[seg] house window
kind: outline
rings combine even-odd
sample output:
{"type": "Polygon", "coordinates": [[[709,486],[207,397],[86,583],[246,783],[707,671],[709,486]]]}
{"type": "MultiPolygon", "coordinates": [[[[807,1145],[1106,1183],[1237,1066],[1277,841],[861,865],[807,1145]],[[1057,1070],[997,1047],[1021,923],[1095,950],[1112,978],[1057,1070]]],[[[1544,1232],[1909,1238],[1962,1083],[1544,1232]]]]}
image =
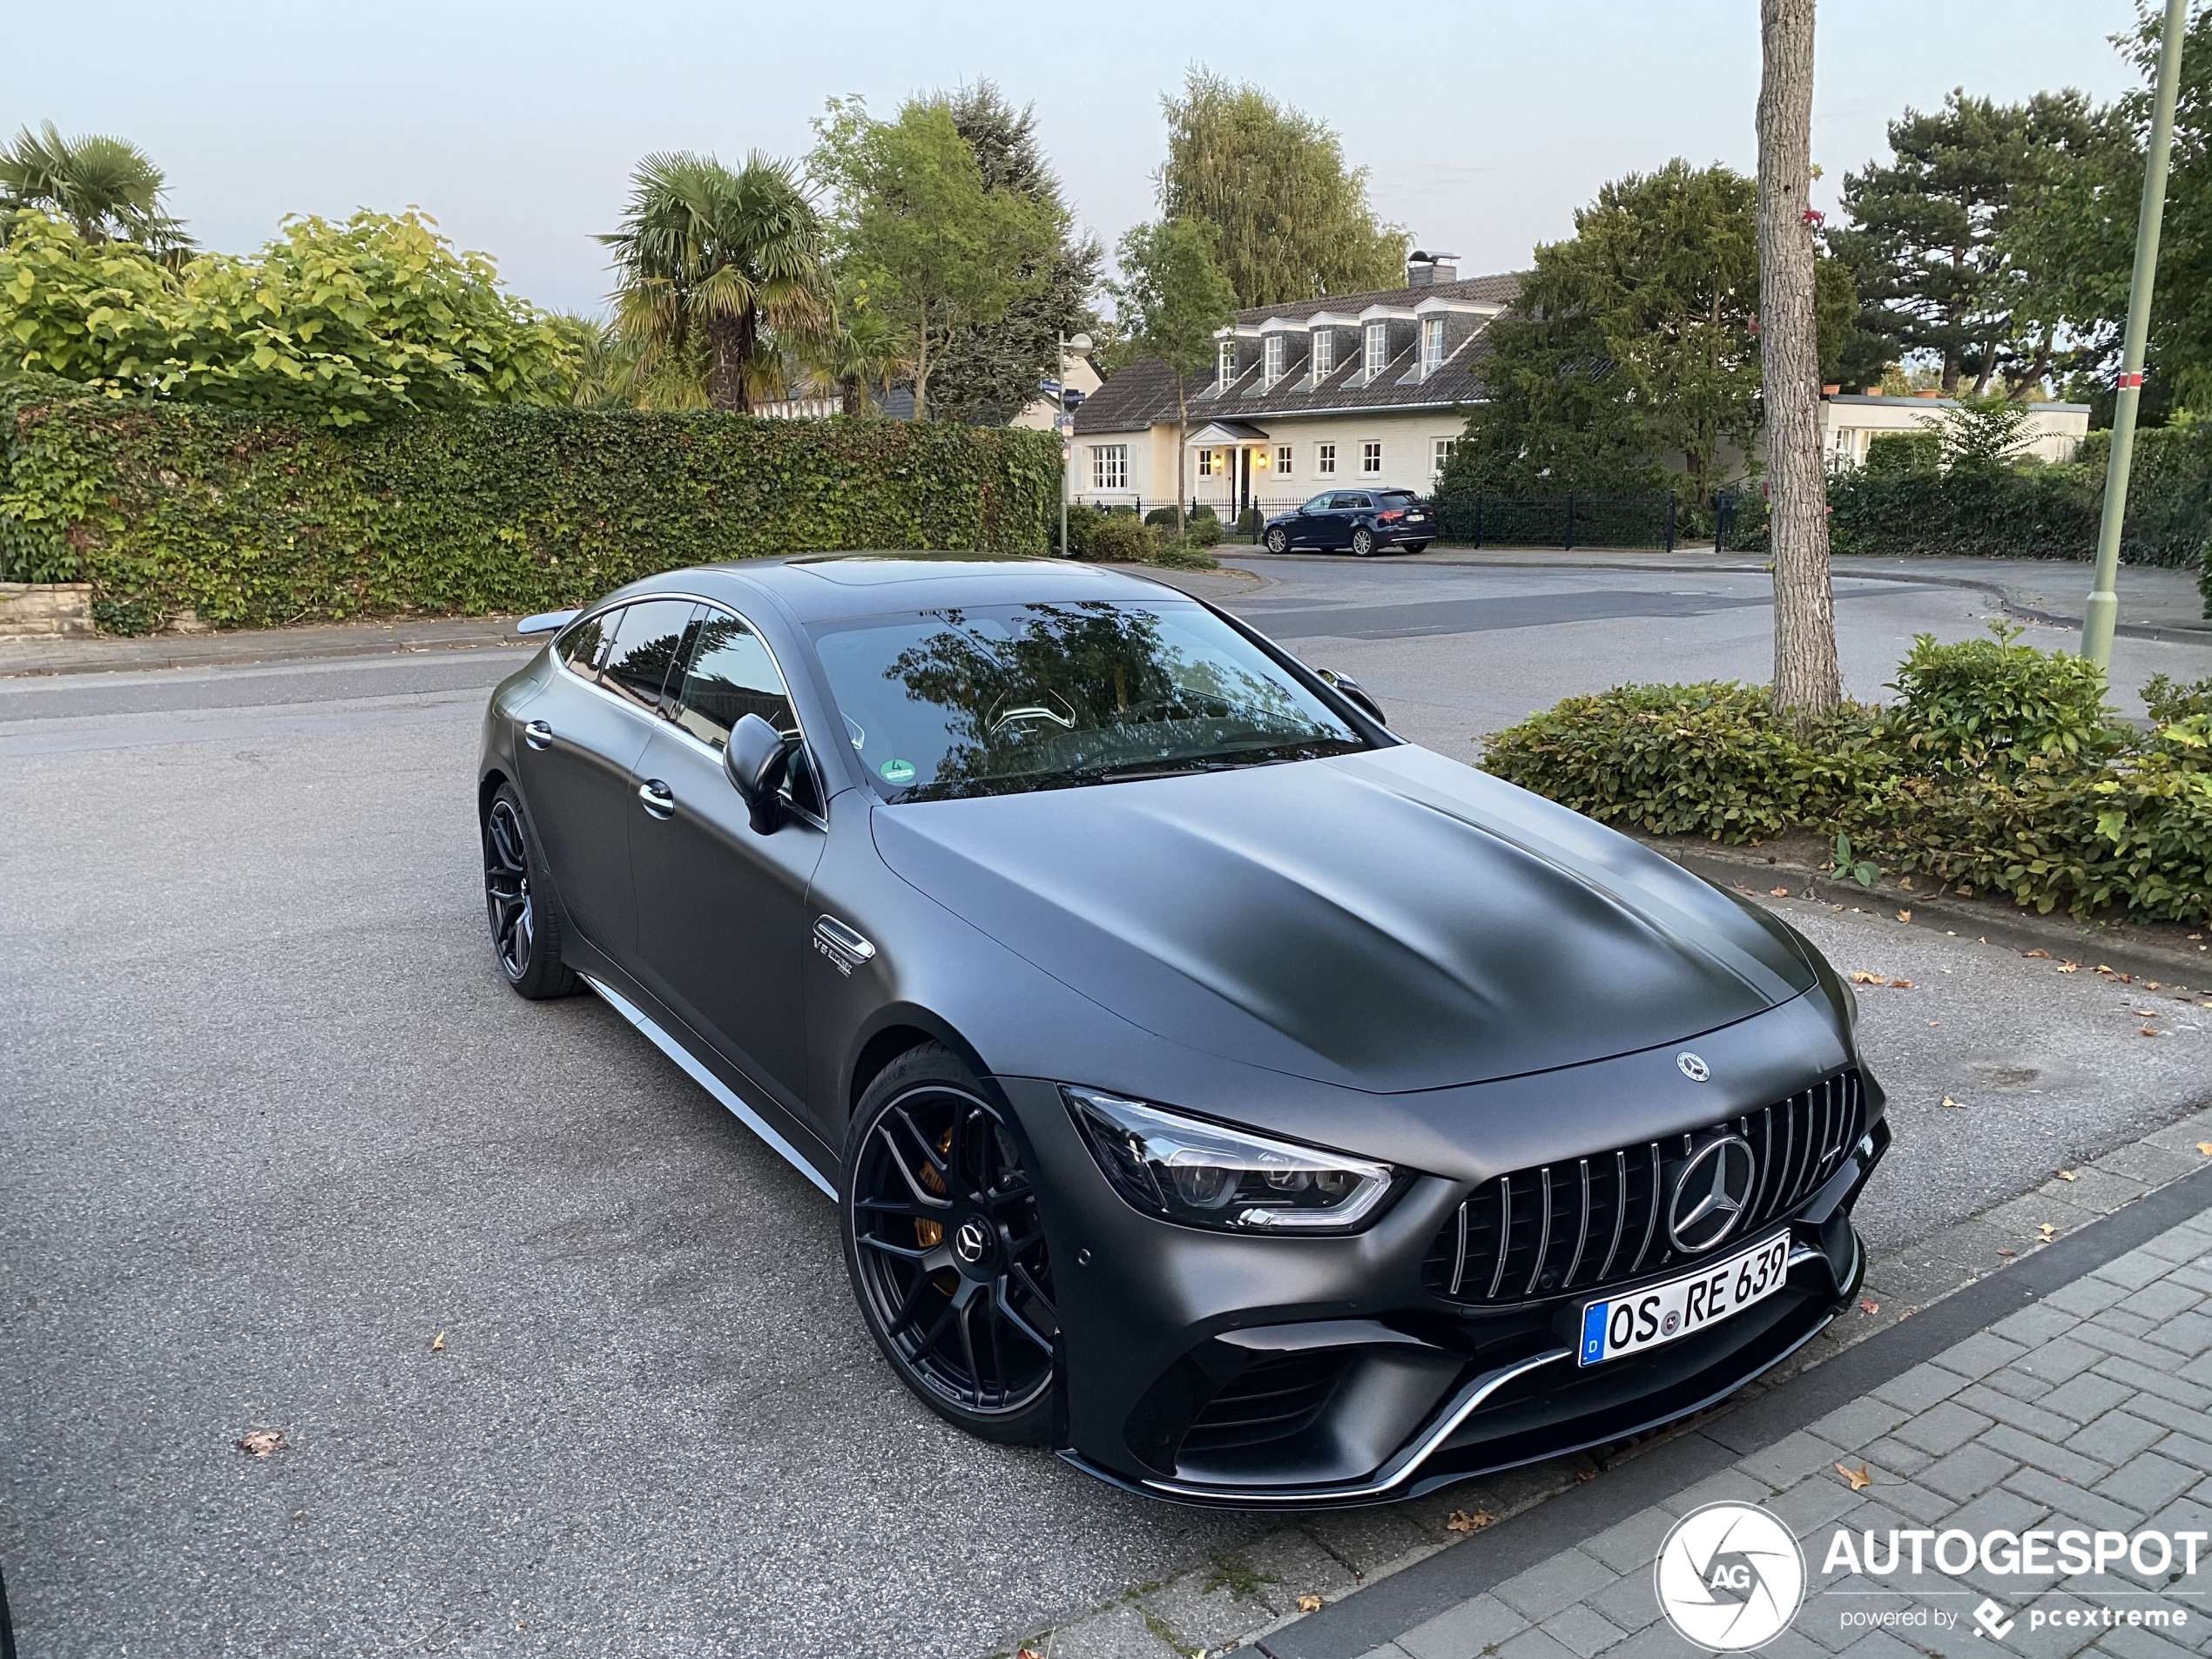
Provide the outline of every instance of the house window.
{"type": "Polygon", "coordinates": [[[1336,447],[1333,443],[1325,442],[1317,445],[1317,473],[1323,475],[1334,475],[1337,469],[1336,458],[1336,447]]]}
{"type": "Polygon", "coordinates": [[[1433,317],[1423,320],[1422,327],[1422,372],[1424,378],[1442,368],[1446,354],[1445,347],[1446,325],[1443,317],[1433,317]]]}
{"type": "Polygon", "coordinates": [[[1267,336],[1264,344],[1265,386],[1271,387],[1283,377],[1285,365],[1286,341],[1284,335],[1278,334],[1267,336]]]}
{"type": "Polygon", "coordinates": [[[1123,491],[1128,489],[1128,446],[1124,444],[1103,444],[1091,446],[1093,489],[1103,491],[1123,491]]]}
{"type": "Polygon", "coordinates": [[[1209,448],[1199,449],[1197,458],[1197,469],[1200,477],[1208,477],[1216,475],[1217,450],[1209,448]]]}
{"type": "Polygon", "coordinates": [[[1278,476],[1288,477],[1292,475],[1293,447],[1287,444],[1275,445],[1274,455],[1274,469],[1278,476]]]}
{"type": "Polygon", "coordinates": [[[1378,476],[1382,473],[1382,445],[1379,441],[1364,442],[1361,447],[1361,472],[1363,475],[1378,476]]]}
{"type": "Polygon", "coordinates": [[[1219,341],[1217,353],[1217,388],[1225,389],[1236,378],[1236,342],[1233,338],[1219,341]]]}
{"type": "Polygon", "coordinates": [[[1387,346],[1387,323],[1379,321],[1368,324],[1365,333],[1365,374],[1370,380],[1384,373],[1389,359],[1387,346]]]}
{"type": "Polygon", "coordinates": [[[1335,364],[1335,342],[1333,334],[1326,329],[1313,331],[1311,339],[1312,376],[1317,382],[1334,371],[1335,364]]]}
{"type": "Polygon", "coordinates": [[[1433,475],[1440,477],[1455,449],[1457,440],[1453,438],[1440,438],[1433,441],[1433,475]]]}

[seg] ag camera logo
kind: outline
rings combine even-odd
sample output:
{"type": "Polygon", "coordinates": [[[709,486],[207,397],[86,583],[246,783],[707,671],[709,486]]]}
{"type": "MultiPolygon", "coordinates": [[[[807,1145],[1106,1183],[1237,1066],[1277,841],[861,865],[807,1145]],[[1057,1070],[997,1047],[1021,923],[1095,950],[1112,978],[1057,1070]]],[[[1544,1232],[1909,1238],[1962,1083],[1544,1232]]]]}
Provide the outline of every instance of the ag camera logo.
{"type": "Polygon", "coordinates": [[[1747,1652],[1765,1645],[1788,1629],[1803,1603],[1807,1570],[1802,1553],[1791,1530],[1771,1512],[1755,1505],[1720,1501],[1695,1509],[1675,1524],[1662,1544],[1654,1569],[1657,1602],[1669,1624],[1685,1640],[1712,1652],[1747,1652]]]}

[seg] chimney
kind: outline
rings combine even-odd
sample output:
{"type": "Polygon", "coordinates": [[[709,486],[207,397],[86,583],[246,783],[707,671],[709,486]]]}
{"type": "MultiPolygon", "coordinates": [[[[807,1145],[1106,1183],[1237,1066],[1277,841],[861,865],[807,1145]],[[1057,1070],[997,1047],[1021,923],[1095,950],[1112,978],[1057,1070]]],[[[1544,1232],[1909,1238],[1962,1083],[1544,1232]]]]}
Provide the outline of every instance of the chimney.
{"type": "Polygon", "coordinates": [[[1407,286],[1417,287],[1457,280],[1457,253],[1415,249],[1407,256],[1406,271],[1407,286]]]}

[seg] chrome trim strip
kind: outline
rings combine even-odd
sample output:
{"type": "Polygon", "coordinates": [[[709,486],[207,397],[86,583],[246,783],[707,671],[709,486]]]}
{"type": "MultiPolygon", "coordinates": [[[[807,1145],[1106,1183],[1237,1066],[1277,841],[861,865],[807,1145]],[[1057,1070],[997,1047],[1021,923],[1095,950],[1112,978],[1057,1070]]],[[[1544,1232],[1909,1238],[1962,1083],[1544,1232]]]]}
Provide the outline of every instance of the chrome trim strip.
{"type": "Polygon", "coordinates": [[[578,974],[597,995],[667,1055],[726,1109],[735,1116],[833,1201],[838,1197],[836,1190],[789,1143],[648,1015],[602,981],[589,974],[578,974]]]}
{"type": "Polygon", "coordinates": [[[1511,1190],[1509,1176],[1501,1176],[1499,1179],[1501,1193],[1501,1221],[1497,1260],[1487,1296],[1494,1299],[1499,1295],[1511,1241],[1511,1190]]]}
{"type": "Polygon", "coordinates": [[[1533,1297],[1540,1281],[1544,1264],[1548,1253],[1552,1217],[1552,1203],[1550,1189],[1550,1165],[1540,1167],[1537,1177],[1540,1191],[1539,1238],[1534,1260],[1527,1285],[1523,1293],[1524,1298],[1533,1297]]]}
{"type": "Polygon", "coordinates": [[[1467,1264],[1468,1226],[1467,1207],[1472,1198],[1462,1201],[1457,1209],[1454,1260],[1450,1283],[1449,1295],[1456,1297],[1460,1290],[1467,1264]]]}
{"type": "Polygon", "coordinates": [[[1572,1356],[1573,1348],[1561,1347],[1481,1374],[1471,1381],[1427,1433],[1384,1466],[1376,1479],[1360,1485],[1289,1490],[1278,1494],[1238,1487],[1231,1495],[1218,1488],[1176,1482],[1145,1480],[1143,1488],[1170,1494],[1204,1498],[1233,1495],[1238,1503],[1296,1506],[1378,1496],[1404,1483],[1458,1428],[1464,1420],[1503,1386],[1526,1374],[1572,1356]]]}

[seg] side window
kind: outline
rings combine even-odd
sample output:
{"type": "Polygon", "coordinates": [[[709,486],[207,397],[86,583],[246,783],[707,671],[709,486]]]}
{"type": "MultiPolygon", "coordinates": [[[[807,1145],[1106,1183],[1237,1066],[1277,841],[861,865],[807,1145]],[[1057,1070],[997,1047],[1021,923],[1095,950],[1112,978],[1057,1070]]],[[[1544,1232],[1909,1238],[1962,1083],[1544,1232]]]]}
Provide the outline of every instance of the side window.
{"type": "Polygon", "coordinates": [[[1365,497],[1354,494],[1339,492],[1331,497],[1331,505],[1333,509],[1341,510],[1356,509],[1365,504],[1365,497]]]}
{"type": "Polygon", "coordinates": [[[1318,513],[1328,510],[1333,499],[1332,496],[1325,493],[1311,499],[1305,503],[1300,511],[1307,513],[1318,513]]]}
{"type": "Polygon", "coordinates": [[[1353,509],[1366,509],[1372,505],[1371,498],[1365,494],[1352,494],[1341,498],[1342,504],[1353,509]]]}
{"type": "Polygon", "coordinates": [[[608,642],[612,637],[620,610],[606,613],[574,624],[559,637],[555,644],[556,653],[566,667],[585,679],[596,679],[608,642]]]}
{"type": "Polygon", "coordinates": [[[600,678],[603,685],[647,710],[658,711],[663,691],[697,606],[690,600],[651,600],[631,604],[623,614],[600,678]]]}
{"type": "MultiPolygon", "coordinates": [[[[782,678],[766,645],[745,622],[725,612],[706,609],[701,617],[673,704],[672,718],[684,729],[718,749],[725,747],[731,731],[745,714],[757,714],[788,738],[800,733],[782,678]]],[[[806,749],[802,745],[793,751],[784,794],[799,809],[820,819],[824,814],[823,792],[813,774],[806,749]]]]}
{"type": "Polygon", "coordinates": [[[746,623],[725,612],[709,610],[702,620],[676,698],[673,718],[688,732],[717,748],[725,746],[731,729],[747,713],[758,714],[786,735],[796,733],[797,725],[783,681],[765,645],[746,623]]]}

